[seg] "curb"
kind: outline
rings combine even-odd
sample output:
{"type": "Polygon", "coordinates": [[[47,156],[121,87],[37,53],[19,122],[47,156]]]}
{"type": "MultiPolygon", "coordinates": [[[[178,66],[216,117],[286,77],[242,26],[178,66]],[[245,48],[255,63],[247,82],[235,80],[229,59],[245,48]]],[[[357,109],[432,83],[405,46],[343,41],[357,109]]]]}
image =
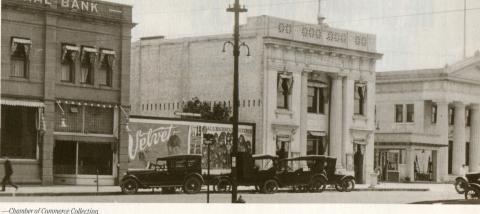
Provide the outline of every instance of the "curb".
{"type": "MultiPolygon", "coordinates": [[[[103,196],[120,195],[124,194],[121,192],[114,192],[68,192],[50,193],[46,192],[34,193],[0,193],[0,197],[15,197],[19,196],[22,197],[45,196],[103,196]]],[[[418,192],[427,191],[431,190],[427,188],[363,188],[361,189],[355,189],[352,191],[356,192],[379,191],[383,192],[390,191],[420,191],[418,192]]],[[[160,190],[155,192],[140,192],[136,195],[147,195],[162,194],[160,190]]],[[[288,190],[279,190],[278,193],[288,193],[297,194],[288,190]]],[[[249,193],[254,193],[250,190],[241,190],[238,192],[249,193]]],[[[325,192],[338,192],[334,189],[326,189],[325,192]]],[[[210,194],[229,194],[227,193],[223,193],[213,192],[210,194]]],[[[206,194],[206,190],[199,193],[206,194]]],[[[182,192],[178,194],[183,194],[182,192]]]]}

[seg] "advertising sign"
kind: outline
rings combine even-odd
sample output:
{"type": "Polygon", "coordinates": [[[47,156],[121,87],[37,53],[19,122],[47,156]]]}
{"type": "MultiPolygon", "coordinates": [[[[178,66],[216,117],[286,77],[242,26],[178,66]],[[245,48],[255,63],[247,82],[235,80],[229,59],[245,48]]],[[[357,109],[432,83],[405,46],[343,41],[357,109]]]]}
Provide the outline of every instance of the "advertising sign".
{"type": "MultiPolygon", "coordinates": [[[[232,146],[232,125],[223,123],[201,122],[170,119],[140,118],[131,117],[129,124],[129,140],[128,145],[129,167],[131,169],[145,168],[149,162],[154,163],[158,157],[173,155],[192,154],[202,154],[202,168],[206,168],[207,152],[207,147],[203,142],[203,134],[213,134],[215,143],[211,145],[211,160],[210,164],[212,169],[230,169],[231,165],[230,161],[230,157],[232,146]]],[[[255,147],[254,124],[241,124],[239,127],[239,138],[238,151],[245,151],[253,153],[255,147]]]]}

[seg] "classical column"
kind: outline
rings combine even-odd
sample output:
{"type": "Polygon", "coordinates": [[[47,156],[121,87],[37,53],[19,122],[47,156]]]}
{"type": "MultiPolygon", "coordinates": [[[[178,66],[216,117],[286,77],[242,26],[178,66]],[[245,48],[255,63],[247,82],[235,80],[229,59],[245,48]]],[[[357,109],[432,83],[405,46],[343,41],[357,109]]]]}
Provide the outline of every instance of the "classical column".
{"type": "Polygon", "coordinates": [[[438,151],[437,157],[436,180],[441,181],[445,179],[448,174],[448,141],[449,143],[448,136],[449,127],[448,114],[449,116],[448,101],[438,101],[437,104],[437,132],[439,135],[439,143],[442,147],[438,151]]]}
{"type": "Polygon", "coordinates": [[[469,168],[470,172],[476,172],[480,171],[480,108],[479,104],[475,104],[471,106],[470,111],[471,117],[470,138],[470,157],[469,168]]]}
{"type": "Polygon", "coordinates": [[[343,91],[342,82],[342,76],[336,76],[332,78],[331,96],[330,117],[330,155],[337,158],[337,168],[342,168],[341,162],[342,156],[341,157],[342,147],[342,94],[343,96],[342,89],[343,91]]]}
{"type": "Polygon", "coordinates": [[[301,95],[300,122],[300,154],[302,155],[306,155],[307,145],[307,133],[308,121],[307,117],[308,113],[307,114],[308,107],[307,109],[308,101],[308,76],[310,72],[311,71],[305,70],[302,72],[301,81],[301,92],[300,97],[301,95]]]}
{"type": "Polygon", "coordinates": [[[341,161],[343,167],[346,168],[346,153],[353,153],[353,145],[351,139],[351,135],[350,130],[352,122],[354,107],[354,80],[350,79],[347,76],[343,81],[343,106],[342,119],[343,117],[342,124],[342,147],[341,158],[336,161],[341,161]]]}
{"type": "Polygon", "coordinates": [[[465,105],[461,102],[454,102],[455,106],[454,117],[455,117],[454,124],[453,148],[452,157],[452,173],[459,176],[459,170],[465,162],[465,151],[466,147],[465,132],[465,105]]]}

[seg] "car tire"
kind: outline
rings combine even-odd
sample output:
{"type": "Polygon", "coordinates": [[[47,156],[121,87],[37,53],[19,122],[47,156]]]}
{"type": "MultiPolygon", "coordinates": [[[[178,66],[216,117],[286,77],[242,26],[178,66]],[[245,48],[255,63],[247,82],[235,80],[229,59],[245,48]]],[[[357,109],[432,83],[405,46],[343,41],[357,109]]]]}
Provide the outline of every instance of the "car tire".
{"type": "Polygon", "coordinates": [[[346,181],[345,179],[343,186],[344,184],[344,191],[347,192],[352,192],[350,191],[354,190],[355,186],[355,181],[352,179],[347,179],[346,181]]]}
{"type": "Polygon", "coordinates": [[[268,179],[270,180],[265,181],[262,188],[262,193],[271,194],[272,194],[278,191],[279,187],[279,185],[277,181],[273,179],[268,179]]]}
{"type": "Polygon", "coordinates": [[[122,182],[121,188],[123,193],[128,194],[134,194],[138,192],[139,186],[138,182],[136,180],[129,178],[131,179],[126,179],[126,180],[122,182]]]}
{"type": "Polygon", "coordinates": [[[310,183],[309,188],[310,192],[322,192],[324,191],[326,187],[327,181],[325,178],[318,176],[319,177],[314,177],[310,183]]]}
{"type": "Polygon", "coordinates": [[[214,187],[215,187],[215,191],[217,192],[226,193],[224,192],[229,192],[231,188],[231,182],[227,179],[220,179],[214,187]]]}
{"type": "Polygon", "coordinates": [[[467,187],[468,187],[468,183],[465,180],[461,179],[457,179],[455,183],[454,184],[455,190],[456,190],[458,194],[464,194],[467,187]]]}
{"type": "Polygon", "coordinates": [[[183,188],[185,193],[190,194],[194,194],[200,192],[202,184],[202,182],[199,178],[195,177],[189,177],[185,182],[183,188]]]}
{"type": "Polygon", "coordinates": [[[480,199],[480,189],[475,187],[471,188],[468,188],[466,189],[464,195],[465,193],[465,199],[470,200],[476,200],[480,199]]]}

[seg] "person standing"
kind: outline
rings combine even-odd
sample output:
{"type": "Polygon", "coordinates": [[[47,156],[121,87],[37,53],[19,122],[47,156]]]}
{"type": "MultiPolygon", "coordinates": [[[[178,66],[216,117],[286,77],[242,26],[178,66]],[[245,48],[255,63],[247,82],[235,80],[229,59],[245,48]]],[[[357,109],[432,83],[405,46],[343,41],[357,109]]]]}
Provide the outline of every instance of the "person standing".
{"type": "Polygon", "coordinates": [[[2,181],[2,191],[5,191],[5,187],[7,183],[8,184],[12,186],[17,190],[18,188],[18,186],[14,184],[11,180],[11,176],[13,173],[13,169],[11,163],[8,158],[9,157],[5,157],[4,168],[5,173],[4,177],[2,181]]]}

